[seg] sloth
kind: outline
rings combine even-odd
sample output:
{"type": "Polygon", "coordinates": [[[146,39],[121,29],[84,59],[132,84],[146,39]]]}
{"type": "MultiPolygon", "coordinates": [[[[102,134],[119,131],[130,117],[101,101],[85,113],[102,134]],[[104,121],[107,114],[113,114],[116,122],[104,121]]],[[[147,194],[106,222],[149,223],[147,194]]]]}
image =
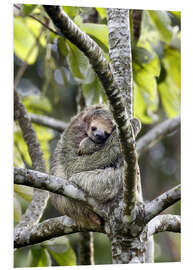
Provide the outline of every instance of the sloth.
{"type": "MultiPolygon", "coordinates": [[[[112,200],[122,188],[122,184],[124,175],[123,164],[123,158],[121,153],[118,132],[112,115],[105,105],[92,105],[73,117],[69,126],[63,133],[58,143],[51,162],[51,174],[61,177],[74,183],[84,191],[91,197],[102,203],[112,200]]],[[[52,193],[51,198],[51,202],[59,212],[70,217],[76,221],[79,225],[83,226],[88,224],[91,226],[99,225],[104,221],[85,203],[76,201],[76,200],[52,193]]],[[[135,127],[133,132],[136,133],[135,129],[139,130],[135,127]]]]}
{"type": "Polygon", "coordinates": [[[85,138],[80,142],[77,153],[80,155],[88,155],[94,153],[94,152],[99,150],[103,147],[105,143],[108,138],[112,133],[115,130],[116,126],[113,119],[111,115],[108,111],[101,110],[101,107],[100,109],[96,109],[92,112],[88,113],[87,111],[83,117],[83,121],[85,125],[85,138]]]}

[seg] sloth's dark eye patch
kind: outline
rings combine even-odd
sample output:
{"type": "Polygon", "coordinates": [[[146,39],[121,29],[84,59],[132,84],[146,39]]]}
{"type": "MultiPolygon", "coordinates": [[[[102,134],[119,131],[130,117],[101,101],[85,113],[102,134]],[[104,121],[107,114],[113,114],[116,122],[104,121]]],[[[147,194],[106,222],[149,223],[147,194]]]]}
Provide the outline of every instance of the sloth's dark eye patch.
{"type": "Polygon", "coordinates": [[[91,129],[92,131],[96,131],[97,128],[94,126],[92,126],[91,129]]]}

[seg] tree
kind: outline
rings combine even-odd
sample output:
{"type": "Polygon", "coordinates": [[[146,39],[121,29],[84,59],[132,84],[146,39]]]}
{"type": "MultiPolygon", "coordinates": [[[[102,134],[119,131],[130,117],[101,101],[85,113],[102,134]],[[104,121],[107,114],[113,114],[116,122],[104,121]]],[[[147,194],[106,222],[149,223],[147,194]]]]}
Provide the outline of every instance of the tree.
{"type": "MultiPolygon", "coordinates": [[[[38,266],[51,265],[51,256],[60,265],[67,265],[75,263],[74,253],[65,237],[45,241],[49,239],[67,234],[93,231],[93,228],[78,228],[74,221],[67,217],[60,217],[44,219],[40,222],[48,201],[48,193],[39,189],[50,191],[83,201],[93,207],[94,211],[105,218],[105,226],[96,227],[94,231],[107,234],[111,244],[113,263],[145,263],[145,249],[149,251],[147,261],[152,261],[152,237],[155,233],[167,231],[180,232],[180,215],[168,214],[158,215],[164,210],[180,199],[180,185],[175,186],[148,202],[144,202],[141,196],[137,196],[137,186],[141,187],[141,182],[138,161],[140,155],[162,138],[178,129],[180,125],[179,111],[180,97],[180,13],[173,12],[149,11],[114,9],[89,9],[70,7],[24,5],[20,6],[16,5],[15,9],[20,13],[15,17],[15,24],[14,38],[16,60],[19,67],[16,74],[14,84],[14,113],[28,148],[29,157],[21,142],[21,133],[16,124],[15,144],[16,156],[16,164],[26,164],[25,169],[20,166],[14,170],[15,194],[15,217],[18,222],[15,228],[14,245],[18,248],[43,242],[41,246],[35,246],[31,248],[32,259],[29,265],[38,266]],[[49,162],[45,163],[36,134],[31,122],[61,131],[66,127],[64,123],[49,117],[28,114],[26,107],[31,113],[36,106],[36,112],[46,112],[57,116],[55,105],[60,103],[61,91],[64,92],[64,83],[66,88],[76,86],[78,108],[81,109],[90,103],[109,102],[115,120],[119,128],[120,141],[124,160],[125,178],[122,198],[116,198],[111,205],[101,205],[87,196],[72,183],[46,174],[49,162]],[[29,65],[34,65],[44,60],[44,74],[45,82],[42,87],[41,99],[37,98],[37,94],[29,95],[21,100],[17,92],[24,95],[24,90],[29,89],[22,81],[29,65]],[[159,122],[136,142],[133,138],[133,132],[129,121],[134,115],[139,118],[143,124],[151,124],[159,122]],[[22,216],[18,194],[31,202],[22,216]],[[32,198],[32,190],[23,186],[30,186],[36,188],[32,198]],[[58,248],[61,244],[65,247],[59,253],[58,248]],[[68,81],[67,76],[73,81],[74,85],[68,81]],[[39,99],[42,103],[37,105],[39,99]]],[[[43,136],[44,148],[48,148],[48,142],[51,137],[49,132],[39,130],[39,134],[43,136]]],[[[49,151],[45,151],[49,160],[49,151]]]]}

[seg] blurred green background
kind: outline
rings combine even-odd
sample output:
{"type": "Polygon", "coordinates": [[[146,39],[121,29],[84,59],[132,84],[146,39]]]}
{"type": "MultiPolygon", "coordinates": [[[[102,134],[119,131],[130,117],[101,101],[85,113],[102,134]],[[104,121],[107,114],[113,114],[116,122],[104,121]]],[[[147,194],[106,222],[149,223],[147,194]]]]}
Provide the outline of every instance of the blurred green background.
{"type": "MultiPolygon", "coordinates": [[[[82,95],[82,100],[88,105],[107,101],[103,88],[87,59],[80,50],[67,40],[60,37],[40,24],[34,17],[40,20],[54,29],[42,7],[38,5],[26,5],[16,4],[14,8],[14,77],[18,81],[17,89],[28,111],[34,114],[49,116],[68,122],[72,116],[76,114],[80,99],[77,104],[77,96],[82,95]]],[[[143,127],[138,137],[143,135],[155,125],[166,119],[177,116],[180,112],[180,55],[181,19],[180,12],[150,11],[143,11],[140,36],[137,41],[131,32],[134,80],[134,91],[135,101],[134,105],[135,115],[142,121],[143,127]]],[[[170,188],[180,183],[180,131],[176,131],[166,137],[141,156],[139,162],[141,171],[144,200],[150,200],[170,188]]],[[[62,265],[75,265],[78,235],[74,234],[45,242],[32,247],[22,248],[15,251],[14,267],[62,265]]],[[[63,7],[68,16],[84,31],[97,42],[104,52],[106,59],[109,60],[108,51],[108,30],[106,24],[106,8],[63,7]]],[[[180,234],[166,232],[155,235],[155,262],[163,262],[180,261],[180,234]]],[[[59,132],[39,125],[33,124],[42,148],[47,167],[49,171],[49,161],[56,144],[60,136],[59,132]]],[[[18,124],[14,122],[14,167],[31,168],[31,161],[18,124]]],[[[33,189],[15,185],[14,190],[14,223],[17,224],[32,198],[33,189]]],[[[111,264],[111,254],[108,240],[106,235],[95,233],[95,258],[96,264],[111,264]]],[[[59,215],[50,204],[41,220],[59,215]]],[[[180,214],[180,202],[166,210],[167,213],[180,214]]]]}

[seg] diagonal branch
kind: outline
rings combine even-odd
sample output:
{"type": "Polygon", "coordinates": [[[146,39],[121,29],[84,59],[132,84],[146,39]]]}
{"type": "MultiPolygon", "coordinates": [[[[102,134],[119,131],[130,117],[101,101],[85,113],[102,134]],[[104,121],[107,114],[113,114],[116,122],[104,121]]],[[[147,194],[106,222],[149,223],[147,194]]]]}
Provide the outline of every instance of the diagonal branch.
{"type": "Polygon", "coordinates": [[[44,221],[34,226],[32,230],[27,230],[29,229],[24,230],[21,232],[16,230],[15,232],[14,239],[14,247],[17,248],[25,247],[25,246],[37,244],[49,239],[73,233],[89,231],[100,232],[104,233],[104,228],[101,226],[94,225],[90,227],[88,226],[83,228],[77,225],[74,220],[73,220],[67,216],[60,216],[62,217],[52,218],[44,221]]]}
{"type": "MultiPolygon", "coordinates": [[[[31,123],[26,110],[17,93],[14,89],[14,111],[15,119],[19,122],[23,135],[24,139],[27,144],[29,153],[32,161],[32,167],[37,170],[44,171],[46,170],[42,152],[34,130],[31,123]]],[[[32,227],[34,223],[40,222],[39,221],[47,204],[49,196],[48,192],[43,192],[36,189],[33,199],[27,209],[24,215],[23,215],[19,224],[15,228],[22,231],[24,227],[32,227]]]]}
{"type": "Polygon", "coordinates": [[[181,185],[179,185],[167,191],[159,196],[153,200],[145,204],[145,222],[147,223],[153,218],[161,212],[181,199],[181,185]]]}
{"type": "Polygon", "coordinates": [[[154,127],[137,141],[137,151],[138,155],[140,155],[147,150],[158,141],[162,139],[165,136],[174,131],[178,128],[180,127],[180,118],[178,115],[178,117],[166,120],[163,122],[159,124],[154,127]]]}
{"type": "Polygon", "coordinates": [[[148,235],[150,236],[157,233],[167,231],[176,232],[180,233],[181,231],[181,217],[177,215],[165,214],[167,215],[159,215],[152,219],[148,224],[148,235]]]}

